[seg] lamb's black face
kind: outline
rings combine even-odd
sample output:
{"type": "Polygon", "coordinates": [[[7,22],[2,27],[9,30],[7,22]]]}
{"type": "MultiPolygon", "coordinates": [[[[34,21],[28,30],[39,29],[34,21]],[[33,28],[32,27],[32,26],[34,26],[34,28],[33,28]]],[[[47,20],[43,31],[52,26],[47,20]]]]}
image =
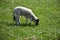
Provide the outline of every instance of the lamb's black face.
{"type": "Polygon", "coordinates": [[[36,19],[35,21],[35,25],[38,25],[39,23],[39,19],[36,19]]]}

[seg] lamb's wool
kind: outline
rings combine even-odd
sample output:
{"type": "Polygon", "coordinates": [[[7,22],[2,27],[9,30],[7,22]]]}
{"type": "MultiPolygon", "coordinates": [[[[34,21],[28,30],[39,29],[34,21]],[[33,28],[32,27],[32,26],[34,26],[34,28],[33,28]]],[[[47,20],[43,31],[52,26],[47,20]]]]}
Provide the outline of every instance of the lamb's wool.
{"type": "Polygon", "coordinates": [[[25,7],[17,6],[19,7],[15,7],[14,9],[14,13],[15,19],[17,24],[19,24],[19,16],[25,16],[27,21],[27,19],[33,20],[34,20],[34,21],[38,19],[33,13],[32,10],[25,7]]]}

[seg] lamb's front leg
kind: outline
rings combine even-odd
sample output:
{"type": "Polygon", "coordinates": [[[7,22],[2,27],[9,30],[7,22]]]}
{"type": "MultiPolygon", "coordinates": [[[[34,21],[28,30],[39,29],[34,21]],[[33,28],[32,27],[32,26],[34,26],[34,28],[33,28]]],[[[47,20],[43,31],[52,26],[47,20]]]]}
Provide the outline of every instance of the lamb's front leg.
{"type": "Polygon", "coordinates": [[[26,18],[26,24],[27,24],[31,25],[32,19],[33,18],[30,18],[30,22],[28,24],[28,18],[26,18]]]}
{"type": "Polygon", "coordinates": [[[30,23],[29,23],[31,26],[32,18],[30,18],[30,19],[30,23]]]}

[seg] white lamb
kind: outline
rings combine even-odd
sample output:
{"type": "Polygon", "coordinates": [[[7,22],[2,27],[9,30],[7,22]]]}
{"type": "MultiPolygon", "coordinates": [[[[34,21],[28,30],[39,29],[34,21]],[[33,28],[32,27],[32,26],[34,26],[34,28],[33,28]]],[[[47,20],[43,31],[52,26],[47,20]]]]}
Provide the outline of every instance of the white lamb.
{"type": "Polygon", "coordinates": [[[26,22],[27,24],[27,20],[30,19],[30,24],[32,20],[33,21],[34,21],[36,26],[37,24],[38,26],[39,20],[33,13],[32,10],[25,7],[17,6],[19,7],[15,7],[14,10],[14,18],[13,18],[16,22],[17,26],[18,25],[20,24],[19,17],[19,16],[23,16],[26,17],[26,22]]]}

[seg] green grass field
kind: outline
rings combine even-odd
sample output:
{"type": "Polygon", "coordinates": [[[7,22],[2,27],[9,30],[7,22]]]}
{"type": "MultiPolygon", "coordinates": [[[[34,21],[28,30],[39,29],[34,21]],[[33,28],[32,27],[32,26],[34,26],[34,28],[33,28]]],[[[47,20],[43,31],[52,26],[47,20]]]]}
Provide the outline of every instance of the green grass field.
{"type": "Polygon", "coordinates": [[[35,39],[36,38],[38,40],[60,40],[60,0],[0,0],[0,40],[33,40],[33,37],[35,39]],[[17,6],[24,6],[28,8],[32,9],[32,10],[37,17],[38,17],[40,22],[39,21],[39,25],[35,26],[33,22],[32,23],[31,25],[26,25],[28,26],[24,25],[25,21],[25,18],[22,17],[21,19],[22,25],[16,26],[17,25],[13,25],[15,24],[13,20],[13,11],[14,7],[16,7],[17,6]]]}

